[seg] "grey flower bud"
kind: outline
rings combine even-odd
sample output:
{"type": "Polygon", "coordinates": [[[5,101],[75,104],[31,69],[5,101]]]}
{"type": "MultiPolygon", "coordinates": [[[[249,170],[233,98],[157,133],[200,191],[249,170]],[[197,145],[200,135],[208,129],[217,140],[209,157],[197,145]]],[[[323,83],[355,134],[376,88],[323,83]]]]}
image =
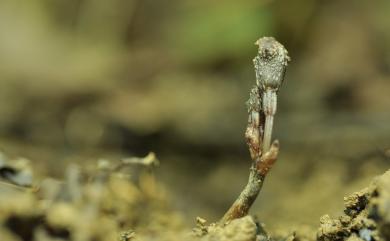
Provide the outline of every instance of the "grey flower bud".
{"type": "Polygon", "coordinates": [[[282,44],[278,42],[272,37],[263,37],[257,40],[255,44],[259,46],[258,54],[253,60],[255,68],[257,85],[263,90],[272,90],[277,91],[281,85],[283,81],[286,67],[290,58],[287,51],[282,44]]]}

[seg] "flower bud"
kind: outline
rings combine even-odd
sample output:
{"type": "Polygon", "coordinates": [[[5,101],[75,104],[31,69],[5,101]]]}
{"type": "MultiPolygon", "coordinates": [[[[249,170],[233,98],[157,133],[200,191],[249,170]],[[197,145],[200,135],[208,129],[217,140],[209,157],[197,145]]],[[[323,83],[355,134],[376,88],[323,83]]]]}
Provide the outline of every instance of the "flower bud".
{"type": "Polygon", "coordinates": [[[259,46],[258,54],[253,60],[255,68],[257,85],[263,90],[272,90],[277,91],[281,85],[283,81],[286,67],[290,58],[287,51],[284,46],[271,37],[264,37],[257,40],[255,44],[259,46]]]}

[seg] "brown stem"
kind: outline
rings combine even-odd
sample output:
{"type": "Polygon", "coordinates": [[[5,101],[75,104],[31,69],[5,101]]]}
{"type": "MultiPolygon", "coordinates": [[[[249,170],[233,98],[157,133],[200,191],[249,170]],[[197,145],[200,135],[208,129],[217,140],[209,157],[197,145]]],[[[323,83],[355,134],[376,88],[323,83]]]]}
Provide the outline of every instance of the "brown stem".
{"type": "Polygon", "coordinates": [[[256,199],[262,187],[265,178],[272,166],[275,162],[277,158],[279,147],[278,141],[275,141],[271,146],[270,150],[266,153],[258,160],[254,161],[250,169],[250,173],[247,185],[233,204],[225,214],[221,220],[221,224],[225,224],[225,223],[230,221],[247,215],[250,208],[256,199]]]}
{"type": "Polygon", "coordinates": [[[259,110],[260,102],[260,95],[258,86],[254,86],[251,91],[249,101],[247,102],[249,115],[247,128],[245,134],[246,139],[252,159],[252,165],[250,169],[250,173],[247,185],[243,190],[237,199],[226,213],[220,222],[223,224],[234,219],[242,217],[248,214],[250,208],[257,197],[262,187],[265,177],[277,158],[279,147],[278,141],[274,142],[266,153],[262,155],[262,151],[261,146],[262,146],[263,128],[265,119],[264,114],[259,110]]]}

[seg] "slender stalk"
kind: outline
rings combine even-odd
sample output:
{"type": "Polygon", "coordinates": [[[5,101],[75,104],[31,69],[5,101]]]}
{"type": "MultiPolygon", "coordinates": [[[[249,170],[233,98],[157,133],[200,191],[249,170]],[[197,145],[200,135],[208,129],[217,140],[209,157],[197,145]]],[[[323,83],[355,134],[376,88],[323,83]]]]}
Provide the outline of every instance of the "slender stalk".
{"type": "Polygon", "coordinates": [[[265,116],[264,131],[263,141],[263,145],[262,147],[263,153],[265,153],[269,150],[271,143],[274,116],[275,116],[277,108],[277,96],[276,91],[275,91],[271,89],[268,89],[262,92],[262,110],[265,116]]]}
{"type": "Polygon", "coordinates": [[[261,176],[257,171],[254,164],[250,169],[250,173],[247,185],[245,187],[236,200],[230,208],[225,214],[221,221],[222,224],[234,219],[245,216],[248,213],[250,208],[254,202],[260,191],[262,187],[264,179],[264,176],[261,176]]]}
{"type": "Polygon", "coordinates": [[[224,224],[230,221],[247,215],[250,208],[256,199],[261,190],[266,176],[269,171],[275,162],[276,161],[279,149],[279,144],[276,140],[270,148],[269,152],[260,159],[256,160],[252,165],[250,169],[249,179],[247,184],[236,200],[225,214],[219,223],[224,224]]]}
{"type": "Polygon", "coordinates": [[[272,115],[266,115],[265,118],[264,136],[263,141],[263,145],[262,149],[263,153],[266,153],[269,149],[270,148],[272,135],[273,123],[274,116],[272,115]]]}

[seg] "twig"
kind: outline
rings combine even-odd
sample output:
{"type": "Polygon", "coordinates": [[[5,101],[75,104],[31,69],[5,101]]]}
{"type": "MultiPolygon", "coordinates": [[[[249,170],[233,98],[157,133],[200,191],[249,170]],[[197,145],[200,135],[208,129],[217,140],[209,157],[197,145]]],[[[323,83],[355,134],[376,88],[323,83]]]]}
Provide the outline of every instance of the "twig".
{"type": "Polygon", "coordinates": [[[142,165],[147,167],[151,167],[158,166],[159,164],[159,162],[155,154],[156,153],[150,152],[148,155],[142,158],[134,157],[122,159],[122,165],[142,165]]]}
{"type": "Polygon", "coordinates": [[[245,135],[252,161],[248,182],[244,189],[239,196],[220,221],[223,224],[234,219],[242,217],[248,214],[250,208],[257,197],[262,187],[265,177],[277,159],[279,149],[279,145],[278,141],[274,141],[271,146],[273,122],[274,115],[276,114],[277,93],[283,81],[285,71],[287,63],[290,59],[285,48],[273,38],[269,37],[265,37],[259,39],[256,43],[259,47],[258,56],[255,57],[254,62],[256,74],[256,84],[252,89],[250,93],[250,97],[247,103],[249,117],[245,135]]]}
{"type": "Polygon", "coordinates": [[[131,166],[141,166],[149,168],[153,168],[159,166],[159,161],[156,156],[155,153],[151,152],[146,156],[144,157],[131,157],[122,159],[120,163],[114,166],[110,165],[109,161],[103,159],[99,161],[98,165],[100,169],[108,169],[108,170],[116,172],[121,170],[126,167],[131,166]]]}

